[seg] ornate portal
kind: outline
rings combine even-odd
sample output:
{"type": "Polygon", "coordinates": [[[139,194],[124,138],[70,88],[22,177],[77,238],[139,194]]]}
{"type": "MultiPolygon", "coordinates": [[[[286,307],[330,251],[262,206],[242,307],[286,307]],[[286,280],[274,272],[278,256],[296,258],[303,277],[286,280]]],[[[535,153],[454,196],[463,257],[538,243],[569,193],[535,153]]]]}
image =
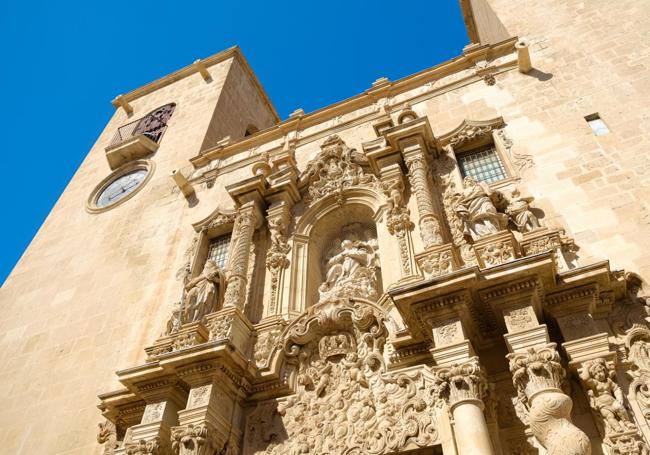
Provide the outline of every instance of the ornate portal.
{"type": "MultiPolygon", "coordinates": [[[[177,257],[176,278],[167,282],[169,301],[159,302],[161,335],[145,348],[146,358],[138,365],[116,372],[123,389],[100,395],[103,417],[98,438],[105,455],[293,455],[432,454],[475,455],[540,454],[650,454],[650,317],[643,280],[634,274],[611,270],[608,261],[581,263],[581,250],[539,188],[528,187],[519,173],[533,165],[532,159],[515,151],[520,145],[510,138],[505,119],[463,120],[457,128],[436,136],[432,116],[417,114],[424,107],[382,98],[364,120],[353,118],[326,127],[300,123],[303,114],[297,111],[276,142],[259,139],[277,132],[270,130],[252,135],[245,160],[236,161],[241,146],[224,139],[215,153],[197,156],[189,184],[194,192],[171,192],[172,197],[187,197],[189,214],[197,203],[211,204],[188,228],[175,234],[187,243],[165,253],[177,257]],[[214,192],[227,192],[228,203],[212,204],[214,192]],[[231,168],[238,172],[226,181],[231,168]]],[[[164,122],[156,117],[146,127],[158,129],[164,122]]],[[[483,78],[490,71],[486,62],[479,64],[483,78]]],[[[379,81],[373,91],[390,90],[379,81]]]]}

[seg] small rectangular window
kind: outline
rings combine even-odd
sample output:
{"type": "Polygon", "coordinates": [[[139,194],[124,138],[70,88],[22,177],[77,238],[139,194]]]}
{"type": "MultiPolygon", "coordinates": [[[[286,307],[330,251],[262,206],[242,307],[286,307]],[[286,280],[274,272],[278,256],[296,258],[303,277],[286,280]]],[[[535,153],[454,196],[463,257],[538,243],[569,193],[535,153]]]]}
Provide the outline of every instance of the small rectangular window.
{"type": "Polygon", "coordinates": [[[211,239],[209,245],[208,255],[208,259],[214,260],[217,265],[221,268],[225,268],[227,264],[231,235],[227,234],[211,239]]]}
{"type": "Polygon", "coordinates": [[[585,119],[591,128],[593,132],[596,136],[601,136],[609,134],[610,131],[604,121],[600,117],[598,113],[597,113],[586,116],[585,119]]]}
{"type": "Polygon", "coordinates": [[[505,169],[497,152],[494,146],[489,147],[460,154],[457,158],[461,173],[463,177],[470,176],[474,178],[478,181],[489,183],[504,179],[507,177],[505,169]]]}

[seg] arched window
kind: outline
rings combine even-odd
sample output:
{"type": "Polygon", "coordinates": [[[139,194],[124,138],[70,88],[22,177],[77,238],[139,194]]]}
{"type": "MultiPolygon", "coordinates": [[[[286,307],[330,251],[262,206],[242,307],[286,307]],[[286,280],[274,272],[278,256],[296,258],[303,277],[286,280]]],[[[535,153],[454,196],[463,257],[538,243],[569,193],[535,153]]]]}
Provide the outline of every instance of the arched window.
{"type": "Polygon", "coordinates": [[[246,129],[244,136],[249,136],[254,134],[258,132],[259,130],[255,125],[249,124],[246,129]]]}
{"type": "Polygon", "coordinates": [[[175,107],[174,102],[160,107],[151,112],[142,118],[134,129],[133,136],[140,134],[146,136],[153,141],[157,143],[160,139],[166,128],[169,120],[170,119],[175,107]]]}

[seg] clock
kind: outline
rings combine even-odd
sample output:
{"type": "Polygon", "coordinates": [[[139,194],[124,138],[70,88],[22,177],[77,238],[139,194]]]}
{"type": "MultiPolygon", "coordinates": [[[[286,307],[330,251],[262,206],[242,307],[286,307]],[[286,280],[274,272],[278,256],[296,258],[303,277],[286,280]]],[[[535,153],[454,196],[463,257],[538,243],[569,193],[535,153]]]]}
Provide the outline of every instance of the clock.
{"type": "Polygon", "coordinates": [[[100,193],[96,201],[96,205],[99,209],[113,204],[122,199],[131,193],[143,183],[148,173],[147,169],[138,169],[127,173],[115,179],[104,188],[100,193]]]}
{"type": "Polygon", "coordinates": [[[119,168],[101,182],[91,194],[86,204],[86,208],[89,212],[94,213],[102,212],[122,203],[135,195],[144,185],[150,178],[153,168],[153,163],[147,160],[138,160],[129,163],[119,168]]]}

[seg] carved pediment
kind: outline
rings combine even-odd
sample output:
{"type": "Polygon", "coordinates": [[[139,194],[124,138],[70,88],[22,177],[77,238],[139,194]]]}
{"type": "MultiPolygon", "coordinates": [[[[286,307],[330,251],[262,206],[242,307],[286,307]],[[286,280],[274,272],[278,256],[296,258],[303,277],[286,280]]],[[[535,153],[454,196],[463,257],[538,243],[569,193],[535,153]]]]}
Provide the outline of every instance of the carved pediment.
{"type": "Polygon", "coordinates": [[[441,147],[443,146],[450,145],[455,148],[461,147],[467,144],[473,144],[480,143],[485,139],[489,138],[493,130],[503,127],[504,123],[502,116],[493,119],[482,121],[477,121],[464,119],[460,125],[453,130],[439,137],[438,141],[441,147]]]}
{"type": "Polygon", "coordinates": [[[262,402],[248,417],[245,454],[265,453],[270,454],[305,453],[322,454],[383,454],[413,448],[431,446],[437,442],[438,434],[433,399],[433,378],[422,369],[407,373],[387,374],[384,362],[384,347],[387,334],[383,312],[380,308],[361,300],[338,299],[322,302],[312,307],[292,324],[285,333],[283,354],[289,364],[294,365],[296,394],[285,399],[262,402]]]}
{"type": "Polygon", "coordinates": [[[196,232],[206,231],[228,225],[233,225],[235,221],[236,215],[236,211],[223,211],[218,208],[205,218],[204,219],[192,224],[193,227],[196,232]]]}
{"type": "Polygon", "coordinates": [[[344,189],[348,188],[376,184],[377,178],[363,168],[368,166],[368,162],[364,155],[355,151],[355,149],[350,149],[340,137],[332,135],[321,145],[321,151],[308,165],[306,170],[301,177],[301,186],[307,186],[307,198],[311,203],[333,194],[340,198],[344,189]]]}

